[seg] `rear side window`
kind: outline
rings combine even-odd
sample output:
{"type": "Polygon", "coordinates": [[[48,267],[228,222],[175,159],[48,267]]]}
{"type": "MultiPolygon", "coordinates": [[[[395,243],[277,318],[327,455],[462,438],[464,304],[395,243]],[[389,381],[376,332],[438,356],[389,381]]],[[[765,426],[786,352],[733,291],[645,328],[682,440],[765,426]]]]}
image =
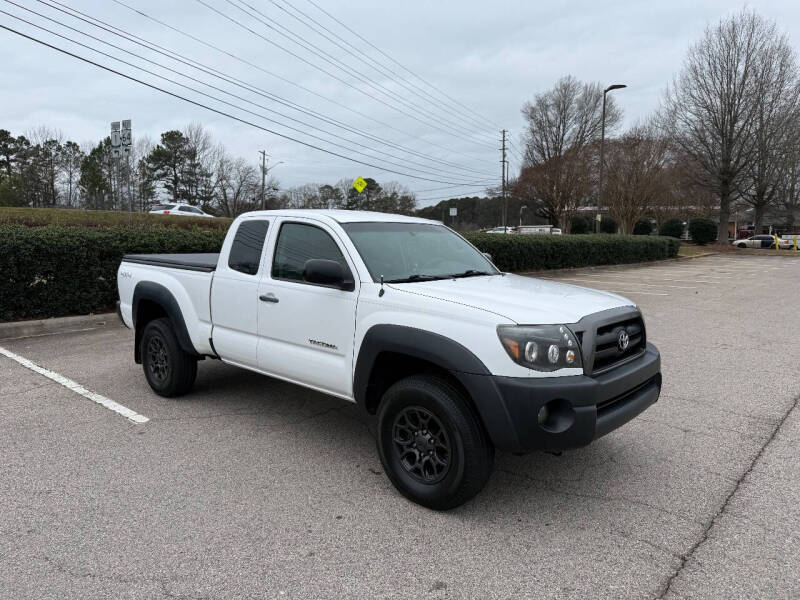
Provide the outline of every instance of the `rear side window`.
{"type": "Polygon", "coordinates": [[[272,268],[272,278],[299,281],[303,281],[303,274],[306,261],[313,259],[325,259],[337,261],[348,271],[348,267],[337,244],[329,234],[318,227],[297,223],[286,223],[281,227],[276,247],[272,268]]]}
{"type": "Polygon", "coordinates": [[[230,250],[228,265],[231,269],[250,275],[258,274],[259,264],[268,227],[268,222],[261,220],[248,220],[241,223],[238,228],[230,250]]]}

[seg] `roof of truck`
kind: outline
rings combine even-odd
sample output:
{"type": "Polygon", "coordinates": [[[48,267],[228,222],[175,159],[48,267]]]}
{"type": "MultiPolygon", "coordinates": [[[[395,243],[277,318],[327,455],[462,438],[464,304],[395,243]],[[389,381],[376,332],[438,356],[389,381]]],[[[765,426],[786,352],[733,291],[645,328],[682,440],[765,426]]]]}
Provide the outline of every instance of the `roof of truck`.
{"type": "Polygon", "coordinates": [[[339,223],[364,222],[395,222],[418,223],[435,223],[440,224],[440,222],[427,219],[396,214],[365,211],[360,211],[333,209],[287,209],[283,210],[254,211],[246,213],[242,216],[252,217],[257,216],[312,217],[326,217],[339,223]]]}

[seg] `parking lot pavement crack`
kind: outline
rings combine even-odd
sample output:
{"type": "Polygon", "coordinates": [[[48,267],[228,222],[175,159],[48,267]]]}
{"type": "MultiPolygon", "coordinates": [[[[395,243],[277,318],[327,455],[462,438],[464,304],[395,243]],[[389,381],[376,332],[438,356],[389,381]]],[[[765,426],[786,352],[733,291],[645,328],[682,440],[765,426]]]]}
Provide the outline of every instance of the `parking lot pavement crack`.
{"type": "Polygon", "coordinates": [[[43,554],[42,558],[47,564],[54,568],[60,573],[76,579],[95,579],[109,581],[124,584],[133,584],[141,582],[143,578],[130,578],[113,575],[103,575],[89,571],[78,571],[68,567],[57,559],[43,554]]]}
{"type": "Polygon", "coordinates": [[[739,490],[742,484],[747,478],[760,460],[766,450],[774,440],[783,425],[791,414],[797,407],[800,399],[798,395],[793,401],[774,427],[770,435],[762,445],[747,467],[739,477],[717,510],[707,522],[700,536],[692,546],[682,557],[677,569],[671,574],[655,597],[658,600],[664,600],[670,593],[673,585],[681,574],[688,563],[694,556],[698,549],[707,542],[714,526],[723,514],[725,514],[731,501],[739,490]]]}
{"type": "Polygon", "coordinates": [[[638,542],[652,548],[653,549],[669,556],[677,560],[681,560],[681,555],[674,551],[659,545],[649,540],[638,537],[630,533],[616,528],[612,528],[611,531],[617,535],[629,541],[638,542]]]}

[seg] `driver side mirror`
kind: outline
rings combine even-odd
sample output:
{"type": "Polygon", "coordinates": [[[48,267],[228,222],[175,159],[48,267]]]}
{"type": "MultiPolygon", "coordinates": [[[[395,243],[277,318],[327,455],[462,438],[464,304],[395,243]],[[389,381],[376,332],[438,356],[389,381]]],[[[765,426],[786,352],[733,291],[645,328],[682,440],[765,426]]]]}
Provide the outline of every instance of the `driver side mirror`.
{"type": "Polygon", "coordinates": [[[346,291],[353,291],[355,288],[354,281],[350,272],[346,269],[337,261],[325,259],[311,259],[305,262],[303,274],[303,280],[308,283],[339,289],[346,291]]]}
{"type": "Polygon", "coordinates": [[[491,254],[486,252],[482,252],[483,256],[493,264],[493,259],[491,254]]]}

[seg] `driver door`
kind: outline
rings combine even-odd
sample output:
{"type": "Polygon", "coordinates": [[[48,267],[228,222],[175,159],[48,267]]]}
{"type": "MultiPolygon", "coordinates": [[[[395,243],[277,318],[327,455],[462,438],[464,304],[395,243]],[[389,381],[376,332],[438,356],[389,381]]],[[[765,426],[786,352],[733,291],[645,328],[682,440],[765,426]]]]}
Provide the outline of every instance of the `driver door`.
{"type": "Polygon", "coordinates": [[[352,398],[352,364],[357,300],[361,282],[355,277],[355,289],[351,291],[308,283],[303,280],[305,261],[312,259],[325,259],[338,261],[352,274],[356,272],[348,255],[339,241],[336,233],[325,225],[311,220],[285,219],[275,225],[278,229],[269,266],[264,272],[259,286],[258,329],[258,364],[261,371],[287,380],[299,382],[338,396],[352,398]]]}

